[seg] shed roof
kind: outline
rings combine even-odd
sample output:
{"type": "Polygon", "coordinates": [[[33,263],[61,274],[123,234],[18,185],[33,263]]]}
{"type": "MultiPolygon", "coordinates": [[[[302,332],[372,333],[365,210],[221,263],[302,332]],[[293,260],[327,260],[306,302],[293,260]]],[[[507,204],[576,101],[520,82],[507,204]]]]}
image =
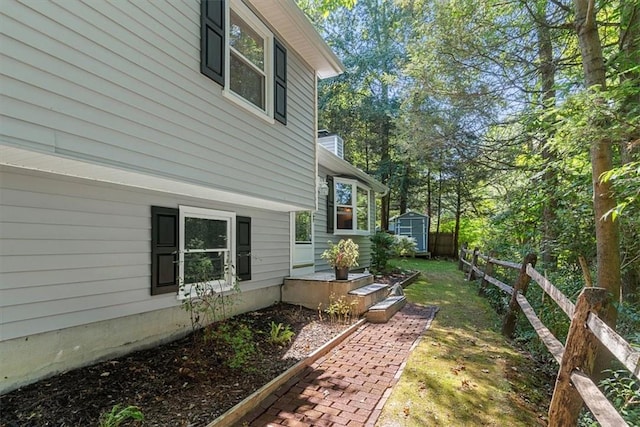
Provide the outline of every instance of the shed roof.
{"type": "Polygon", "coordinates": [[[415,218],[420,217],[425,218],[429,218],[429,216],[428,215],[413,211],[410,211],[403,214],[394,216],[395,217],[390,218],[390,220],[396,220],[406,218],[415,218]]]}

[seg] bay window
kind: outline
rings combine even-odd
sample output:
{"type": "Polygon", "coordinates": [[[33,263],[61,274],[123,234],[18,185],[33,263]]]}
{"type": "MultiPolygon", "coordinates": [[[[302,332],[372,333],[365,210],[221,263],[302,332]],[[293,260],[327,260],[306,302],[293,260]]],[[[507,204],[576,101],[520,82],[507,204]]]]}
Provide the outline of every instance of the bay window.
{"type": "Polygon", "coordinates": [[[370,221],[370,190],[358,181],[334,177],[334,202],[335,210],[334,214],[335,234],[368,234],[370,221]]]}

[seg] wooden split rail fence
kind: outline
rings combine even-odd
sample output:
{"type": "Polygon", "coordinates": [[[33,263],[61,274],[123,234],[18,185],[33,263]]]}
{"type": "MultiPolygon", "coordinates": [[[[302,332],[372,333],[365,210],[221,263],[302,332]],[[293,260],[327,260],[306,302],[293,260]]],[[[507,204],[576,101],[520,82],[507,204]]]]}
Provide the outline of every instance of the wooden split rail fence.
{"type": "Polygon", "coordinates": [[[542,341],[560,366],[549,410],[549,427],[558,427],[576,425],[580,410],[584,403],[603,427],[623,427],[628,425],[591,379],[594,358],[598,347],[603,344],[636,378],[640,378],[640,352],[634,348],[599,318],[598,314],[604,312],[610,302],[610,297],[605,289],[594,287],[585,287],[579,295],[575,304],[534,268],[537,258],[535,254],[528,254],[521,264],[497,259],[489,255],[481,254],[478,248],[470,251],[464,244],[460,250],[459,269],[467,274],[467,280],[481,279],[480,294],[484,293],[490,283],[511,296],[509,306],[502,325],[502,333],[511,338],[515,329],[518,313],[522,312],[529,321],[542,341]],[[564,346],[540,320],[525,296],[529,285],[532,279],[561,308],[571,321],[566,341],[564,346]],[[520,271],[512,287],[492,276],[495,265],[520,271]]]}

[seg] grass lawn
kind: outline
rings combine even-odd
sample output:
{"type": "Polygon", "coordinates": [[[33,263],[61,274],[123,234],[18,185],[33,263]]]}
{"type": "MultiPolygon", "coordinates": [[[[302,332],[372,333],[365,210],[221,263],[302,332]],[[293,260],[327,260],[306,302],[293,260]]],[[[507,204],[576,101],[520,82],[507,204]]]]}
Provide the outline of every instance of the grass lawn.
{"type": "Polygon", "coordinates": [[[422,271],[422,277],[404,290],[409,301],[421,305],[438,305],[440,309],[433,323],[411,355],[399,383],[395,386],[376,426],[531,426],[546,425],[546,412],[550,400],[548,380],[531,359],[517,351],[500,333],[500,318],[483,298],[477,296],[477,285],[464,280],[464,274],[457,270],[457,262],[417,260],[395,261],[398,266],[422,271]]]}

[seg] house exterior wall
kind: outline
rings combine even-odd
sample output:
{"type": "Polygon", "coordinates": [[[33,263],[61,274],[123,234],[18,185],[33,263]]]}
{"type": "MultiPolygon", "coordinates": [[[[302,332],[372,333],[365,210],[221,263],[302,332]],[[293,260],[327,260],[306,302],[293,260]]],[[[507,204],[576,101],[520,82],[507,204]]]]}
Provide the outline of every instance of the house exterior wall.
{"type": "Polygon", "coordinates": [[[263,210],[73,178],[0,166],[0,303],[2,313],[0,324],[0,374],[3,379],[0,391],[53,372],[81,365],[118,352],[122,353],[184,333],[189,322],[174,293],[150,296],[151,206],[177,207],[183,205],[227,211],[252,218],[252,280],[240,283],[242,303],[237,311],[245,311],[267,306],[278,300],[283,278],[289,274],[289,213],[263,210]],[[92,334],[101,338],[87,340],[92,334]]]}
{"type": "MultiPolygon", "coordinates": [[[[376,201],[375,194],[372,190],[370,193],[370,206],[369,225],[371,234],[367,235],[343,235],[327,233],[327,210],[326,197],[319,197],[318,206],[318,210],[314,216],[314,223],[315,261],[315,267],[316,271],[327,271],[331,269],[321,255],[328,247],[328,240],[336,243],[343,238],[350,238],[359,245],[360,256],[359,257],[359,269],[371,267],[371,243],[370,238],[375,229],[376,213],[376,201]]],[[[319,165],[319,176],[323,178],[334,175],[326,168],[319,165]]]]}
{"type": "Polygon", "coordinates": [[[2,81],[0,144],[8,145],[196,184],[269,200],[284,201],[303,210],[315,207],[315,72],[290,48],[288,52],[287,125],[269,123],[223,96],[221,87],[200,73],[200,4],[198,0],[146,2],[110,2],[69,0],[62,2],[5,0],[0,11],[3,40],[0,46],[3,76],[2,81]]]}

